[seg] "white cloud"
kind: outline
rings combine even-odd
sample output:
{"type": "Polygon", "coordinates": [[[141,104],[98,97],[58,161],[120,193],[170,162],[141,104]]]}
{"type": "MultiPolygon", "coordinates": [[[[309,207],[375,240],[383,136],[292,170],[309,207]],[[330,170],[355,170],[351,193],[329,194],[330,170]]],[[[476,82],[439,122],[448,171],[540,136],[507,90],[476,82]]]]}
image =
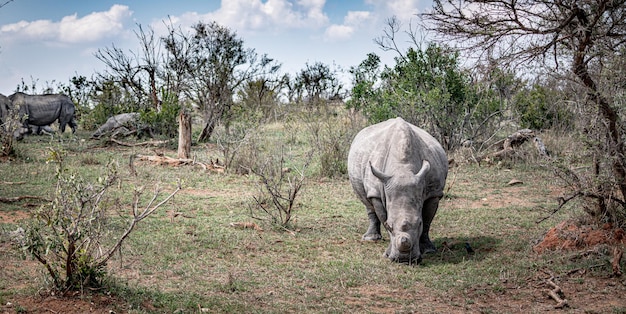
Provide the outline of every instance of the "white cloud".
{"type": "Polygon", "coordinates": [[[102,12],[94,12],[81,18],[79,18],[76,14],[64,17],[58,22],[54,22],[49,20],[23,21],[11,24],[3,25],[0,29],[0,36],[9,40],[26,41],[42,40],[49,42],[71,43],[92,42],[121,33],[124,29],[124,22],[130,18],[133,12],[129,10],[129,6],[119,5],[113,5],[108,11],[102,12]]]}
{"type": "MultiPolygon", "coordinates": [[[[215,11],[204,14],[200,14],[196,12],[188,12],[179,16],[170,16],[172,23],[183,26],[189,26],[201,21],[207,23],[213,21],[243,33],[250,32],[283,30],[305,28],[318,28],[327,25],[329,20],[327,16],[323,11],[325,0],[302,0],[298,1],[278,0],[222,0],[220,8],[215,11]]],[[[152,24],[153,28],[160,29],[160,21],[152,24]]]]}
{"type": "Polygon", "coordinates": [[[342,40],[347,39],[351,37],[355,30],[354,27],[345,25],[339,25],[335,24],[330,26],[326,29],[324,36],[326,40],[333,41],[342,40]]]}
{"type": "Polygon", "coordinates": [[[338,24],[334,24],[328,27],[325,32],[324,37],[327,41],[333,41],[349,39],[353,35],[357,29],[366,23],[371,19],[371,13],[366,11],[349,11],[344,18],[343,24],[339,25],[338,24]]]}
{"type": "Polygon", "coordinates": [[[420,0],[366,0],[366,4],[367,3],[376,7],[376,11],[382,15],[386,15],[386,17],[396,16],[400,21],[406,22],[415,17],[415,14],[419,13],[420,0]]]}

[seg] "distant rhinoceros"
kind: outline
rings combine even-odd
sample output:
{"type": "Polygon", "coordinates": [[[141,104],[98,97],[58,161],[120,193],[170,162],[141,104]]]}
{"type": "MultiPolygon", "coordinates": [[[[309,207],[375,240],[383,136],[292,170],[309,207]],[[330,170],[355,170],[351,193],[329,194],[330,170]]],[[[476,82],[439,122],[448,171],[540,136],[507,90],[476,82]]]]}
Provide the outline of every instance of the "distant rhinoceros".
{"type": "Polygon", "coordinates": [[[30,95],[18,92],[9,96],[12,108],[18,108],[20,117],[25,117],[23,121],[24,129],[29,130],[29,125],[38,126],[47,126],[57,120],[59,121],[59,130],[62,134],[68,124],[74,133],[77,127],[75,119],[75,106],[69,97],[61,94],[30,95]]]}
{"type": "Polygon", "coordinates": [[[365,128],[358,133],[352,143],[348,158],[348,170],[350,181],[355,192],[366,208],[369,219],[369,227],[362,240],[374,241],[382,239],[380,227],[381,221],[389,234],[390,242],[384,256],[393,261],[404,263],[421,262],[422,254],[437,251],[429,236],[430,225],[438,209],[439,200],[442,196],[448,170],[447,156],[439,142],[425,131],[399,118],[395,118],[365,128]]]}
{"type": "Polygon", "coordinates": [[[8,116],[9,112],[9,109],[11,105],[11,102],[9,98],[2,94],[0,94],[0,126],[4,125],[5,120],[8,116]]]}
{"type": "Polygon", "coordinates": [[[126,128],[122,133],[127,133],[131,131],[127,127],[135,127],[138,122],[140,117],[140,113],[123,113],[108,118],[106,122],[103,124],[92,134],[91,138],[95,139],[99,138],[104,135],[119,129],[126,128]]]}

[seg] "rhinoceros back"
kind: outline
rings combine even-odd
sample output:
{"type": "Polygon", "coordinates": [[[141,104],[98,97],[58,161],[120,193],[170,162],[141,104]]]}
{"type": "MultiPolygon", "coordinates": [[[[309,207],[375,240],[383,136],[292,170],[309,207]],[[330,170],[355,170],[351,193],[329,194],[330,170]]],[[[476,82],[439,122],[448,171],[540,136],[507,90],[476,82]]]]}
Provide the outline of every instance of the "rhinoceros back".
{"type": "Polygon", "coordinates": [[[445,152],[437,140],[425,131],[407,122],[401,118],[395,118],[364,128],[355,136],[350,149],[348,159],[348,171],[351,183],[356,193],[363,202],[368,202],[368,198],[375,197],[380,197],[380,181],[374,177],[369,167],[370,163],[375,167],[383,172],[392,173],[400,167],[407,169],[415,173],[421,168],[424,159],[431,163],[431,169],[426,178],[426,186],[424,190],[424,198],[437,197],[442,197],[448,169],[447,158],[445,152]]]}
{"type": "Polygon", "coordinates": [[[75,106],[68,96],[59,94],[29,95],[19,92],[9,96],[14,107],[19,107],[20,115],[27,115],[27,120],[25,123],[38,126],[45,126],[50,124],[58,119],[61,126],[64,128],[65,124],[69,123],[74,119],[75,113],[75,106]]]}

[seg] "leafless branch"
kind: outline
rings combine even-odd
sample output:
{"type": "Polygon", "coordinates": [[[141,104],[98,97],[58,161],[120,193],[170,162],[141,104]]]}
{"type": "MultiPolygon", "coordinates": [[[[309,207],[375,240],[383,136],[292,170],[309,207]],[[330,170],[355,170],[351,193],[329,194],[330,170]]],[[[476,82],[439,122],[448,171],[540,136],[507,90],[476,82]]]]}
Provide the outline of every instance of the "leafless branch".
{"type": "Polygon", "coordinates": [[[140,212],[138,210],[138,201],[139,197],[138,194],[141,194],[141,191],[135,191],[135,196],[132,210],[133,218],[126,230],[114,246],[102,256],[102,258],[96,265],[96,267],[104,266],[117,250],[119,250],[123,242],[131,233],[139,222],[150,215],[160,207],[166,203],[178,193],[182,188],[182,182],[178,180],[176,189],[160,202],[152,207],[152,205],[157,197],[159,191],[157,188],[148,206],[140,212]]]}

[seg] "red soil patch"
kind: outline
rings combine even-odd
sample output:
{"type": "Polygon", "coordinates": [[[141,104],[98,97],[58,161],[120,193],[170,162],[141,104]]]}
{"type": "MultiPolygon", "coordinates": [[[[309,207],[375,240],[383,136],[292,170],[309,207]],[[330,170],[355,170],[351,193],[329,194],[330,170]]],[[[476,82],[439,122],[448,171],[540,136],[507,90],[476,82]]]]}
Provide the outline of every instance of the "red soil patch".
{"type": "Polygon", "coordinates": [[[0,312],[5,313],[22,313],[87,313],[98,314],[125,313],[129,311],[123,308],[123,302],[111,297],[103,295],[90,295],[87,297],[82,297],[78,296],[74,297],[38,296],[14,296],[11,301],[6,304],[0,305],[0,312]]]}
{"type": "Polygon", "coordinates": [[[0,211],[0,222],[5,223],[16,223],[22,220],[30,218],[31,214],[31,212],[18,210],[19,211],[11,211],[7,212],[3,211],[0,211]]]}
{"type": "Polygon", "coordinates": [[[606,224],[599,228],[591,226],[580,226],[572,221],[564,221],[549,230],[544,237],[542,241],[533,247],[533,250],[538,253],[542,253],[546,250],[573,250],[582,249],[588,247],[592,247],[600,244],[615,245],[626,245],[626,235],[623,229],[619,228],[615,228],[610,224],[606,224]]]}

